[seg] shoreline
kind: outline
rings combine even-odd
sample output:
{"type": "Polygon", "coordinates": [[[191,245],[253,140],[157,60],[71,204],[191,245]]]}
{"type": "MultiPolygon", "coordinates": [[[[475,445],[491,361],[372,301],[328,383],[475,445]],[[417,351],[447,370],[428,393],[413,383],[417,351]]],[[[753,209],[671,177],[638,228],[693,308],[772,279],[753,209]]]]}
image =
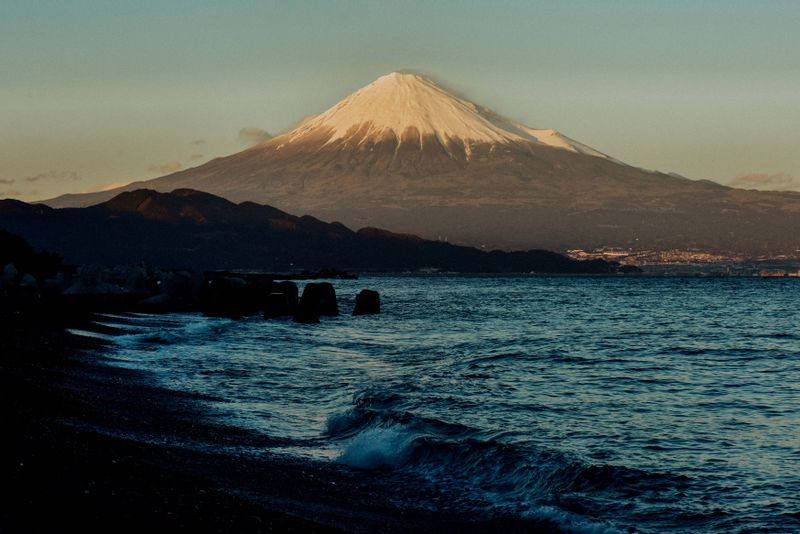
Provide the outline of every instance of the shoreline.
{"type": "Polygon", "coordinates": [[[102,351],[108,348],[108,341],[70,334],[54,324],[36,327],[16,318],[11,337],[6,331],[2,343],[2,412],[10,431],[11,450],[4,456],[4,478],[14,490],[0,515],[4,531],[23,532],[77,528],[91,524],[131,531],[155,526],[206,531],[248,531],[301,529],[319,532],[336,531],[301,518],[257,506],[185,471],[179,464],[181,454],[167,444],[187,430],[164,403],[177,401],[186,409],[188,400],[176,393],[145,386],[135,372],[104,365],[102,351]],[[163,433],[165,446],[113,435],[135,434],[147,429],[163,433]],[[168,436],[167,426],[174,427],[168,436]]]}
{"type": "MultiPolygon", "coordinates": [[[[113,335],[115,329],[93,325],[91,314],[64,319],[49,317],[8,317],[3,321],[2,350],[2,414],[10,430],[11,451],[3,457],[3,477],[15,490],[0,513],[0,527],[9,532],[55,530],[92,524],[131,532],[153,527],[210,532],[300,531],[305,532],[383,532],[501,531],[558,532],[553,523],[512,518],[463,517],[452,513],[396,507],[382,472],[366,472],[336,464],[300,462],[271,456],[225,453],[243,447],[265,451],[273,441],[269,437],[213,423],[204,415],[198,396],[153,386],[144,372],[115,367],[106,361],[112,342],[68,333],[66,327],[113,335]]],[[[446,509],[446,495],[431,495],[442,503],[446,509]]]]}

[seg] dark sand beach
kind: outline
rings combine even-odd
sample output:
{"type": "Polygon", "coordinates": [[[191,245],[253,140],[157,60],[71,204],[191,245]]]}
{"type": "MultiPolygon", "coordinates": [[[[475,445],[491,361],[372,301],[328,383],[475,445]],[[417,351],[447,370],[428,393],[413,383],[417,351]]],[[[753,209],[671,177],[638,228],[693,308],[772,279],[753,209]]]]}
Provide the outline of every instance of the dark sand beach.
{"type": "MultiPolygon", "coordinates": [[[[141,531],[148,528],[219,532],[299,531],[306,532],[347,531],[446,531],[553,530],[552,525],[524,521],[459,517],[443,512],[402,509],[393,506],[381,473],[365,477],[364,473],[335,464],[312,465],[254,455],[228,454],[226,447],[248,445],[255,451],[270,444],[261,436],[207,422],[193,396],[152,386],[145,373],[109,366],[106,361],[108,341],[69,333],[64,327],[115,332],[92,322],[90,313],[68,314],[69,321],[59,314],[10,314],[2,319],[0,390],[7,451],[2,458],[2,476],[8,490],[0,517],[0,530],[10,532],[59,531],[89,527],[122,531],[141,531]]],[[[432,493],[429,501],[446,509],[446,496],[432,493]]],[[[404,487],[393,487],[394,492],[403,493],[404,487]]]]}

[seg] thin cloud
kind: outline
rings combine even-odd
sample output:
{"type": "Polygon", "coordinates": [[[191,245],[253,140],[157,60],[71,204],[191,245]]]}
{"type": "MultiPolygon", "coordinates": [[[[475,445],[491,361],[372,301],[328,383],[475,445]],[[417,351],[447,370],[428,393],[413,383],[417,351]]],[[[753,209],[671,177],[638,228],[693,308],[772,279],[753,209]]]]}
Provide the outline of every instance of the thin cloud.
{"type": "Polygon", "coordinates": [[[239,130],[238,138],[241,142],[252,145],[260,143],[269,139],[273,136],[263,129],[252,127],[244,127],[239,130]]]}
{"type": "Polygon", "coordinates": [[[24,177],[26,182],[33,183],[40,182],[77,181],[83,179],[74,171],[55,170],[24,177]]]}
{"type": "Polygon", "coordinates": [[[156,165],[152,165],[147,169],[151,172],[156,172],[164,174],[172,173],[181,170],[184,166],[179,162],[173,161],[165,163],[156,165]]]}
{"type": "Polygon", "coordinates": [[[774,174],[762,173],[752,173],[748,174],[743,174],[739,175],[732,180],[729,185],[739,188],[767,190],[800,190],[800,180],[792,175],[787,173],[778,173],[774,174]]]}
{"type": "Polygon", "coordinates": [[[15,181],[14,179],[0,179],[0,185],[12,185],[16,182],[15,181]]]}

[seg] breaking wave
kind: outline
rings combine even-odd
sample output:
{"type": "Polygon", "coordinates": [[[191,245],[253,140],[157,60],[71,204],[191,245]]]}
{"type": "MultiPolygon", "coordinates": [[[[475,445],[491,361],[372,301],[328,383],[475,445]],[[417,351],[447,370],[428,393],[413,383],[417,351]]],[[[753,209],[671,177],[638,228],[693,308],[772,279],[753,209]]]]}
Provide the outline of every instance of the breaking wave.
{"type": "Polygon", "coordinates": [[[687,477],[648,472],[623,466],[590,463],[562,452],[539,449],[531,444],[512,444],[485,438],[482,431],[465,426],[417,416],[407,411],[392,409],[403,404],[401,396],[386,393],[364,392],[357,395],[350,410],[332,416],[327,423],[327,436],[340,445],[339,462],[359,469],[374,470],[390,469],[415,475],[447,487],[463,505],[468,504],[476,511],[555,522],[561,530],[586,533],[617,532],[615,528],[600,520],[590,520],[581,515],[591,511],[591,496],[606,500],[657,496],[659,492],[677,491],[688,483],[687,477]]]}

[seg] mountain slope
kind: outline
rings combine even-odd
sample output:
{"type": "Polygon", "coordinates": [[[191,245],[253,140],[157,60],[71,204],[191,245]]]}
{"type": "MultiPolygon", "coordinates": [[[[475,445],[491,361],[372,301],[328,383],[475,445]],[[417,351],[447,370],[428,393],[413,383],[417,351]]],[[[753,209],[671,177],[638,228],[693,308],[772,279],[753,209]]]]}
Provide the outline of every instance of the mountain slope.
{"type": "MultiPolygon", "coordinates": [[[[417,75],[393,73],[379,79],[291,131],[242,152],[144,183],[147,187],[162,191],[186,187],[207,191],[238,202],[251,200],[357,227],[376,226],[464,244],[512,249],[545,248],[558,250],[618,246],[640,249],[696,249],[753,256],[798,253],[800,241],[792,229],[800,226],[800,194],[740,190],[631,167],[552,130],[529,128],[450,94],[431,81],[417,75]]],[[[104,193],[65,196],[48,202],[50,206],[85,206],[110,198],[121,191],[143,187],[138,183],[104,193]]]]}
{"type": "Polygon", "coordinates": [[[248,202],[237,204],[206,193],[184,189],[168,193],[145,190],[128,191],[106,202],[91,207],[56,209],[14,201],[0,201],[0,228],[21,236],[37,247],[58,252],[69,262],[79,264],[137,264],[143,261],[155,266],[202,269],[254,269],[270,271],[334,268],[362,271],[400,271],[427,268],[463,272],[501,272],[605,273],[616,271],[617,266],[603,261],[579,262],[555,253],[541,250],[522,252],[488,252],[371,228],[354,232],[340,223],[326,223],[309,216],[297,217],[271,207],[248,202]]]}

